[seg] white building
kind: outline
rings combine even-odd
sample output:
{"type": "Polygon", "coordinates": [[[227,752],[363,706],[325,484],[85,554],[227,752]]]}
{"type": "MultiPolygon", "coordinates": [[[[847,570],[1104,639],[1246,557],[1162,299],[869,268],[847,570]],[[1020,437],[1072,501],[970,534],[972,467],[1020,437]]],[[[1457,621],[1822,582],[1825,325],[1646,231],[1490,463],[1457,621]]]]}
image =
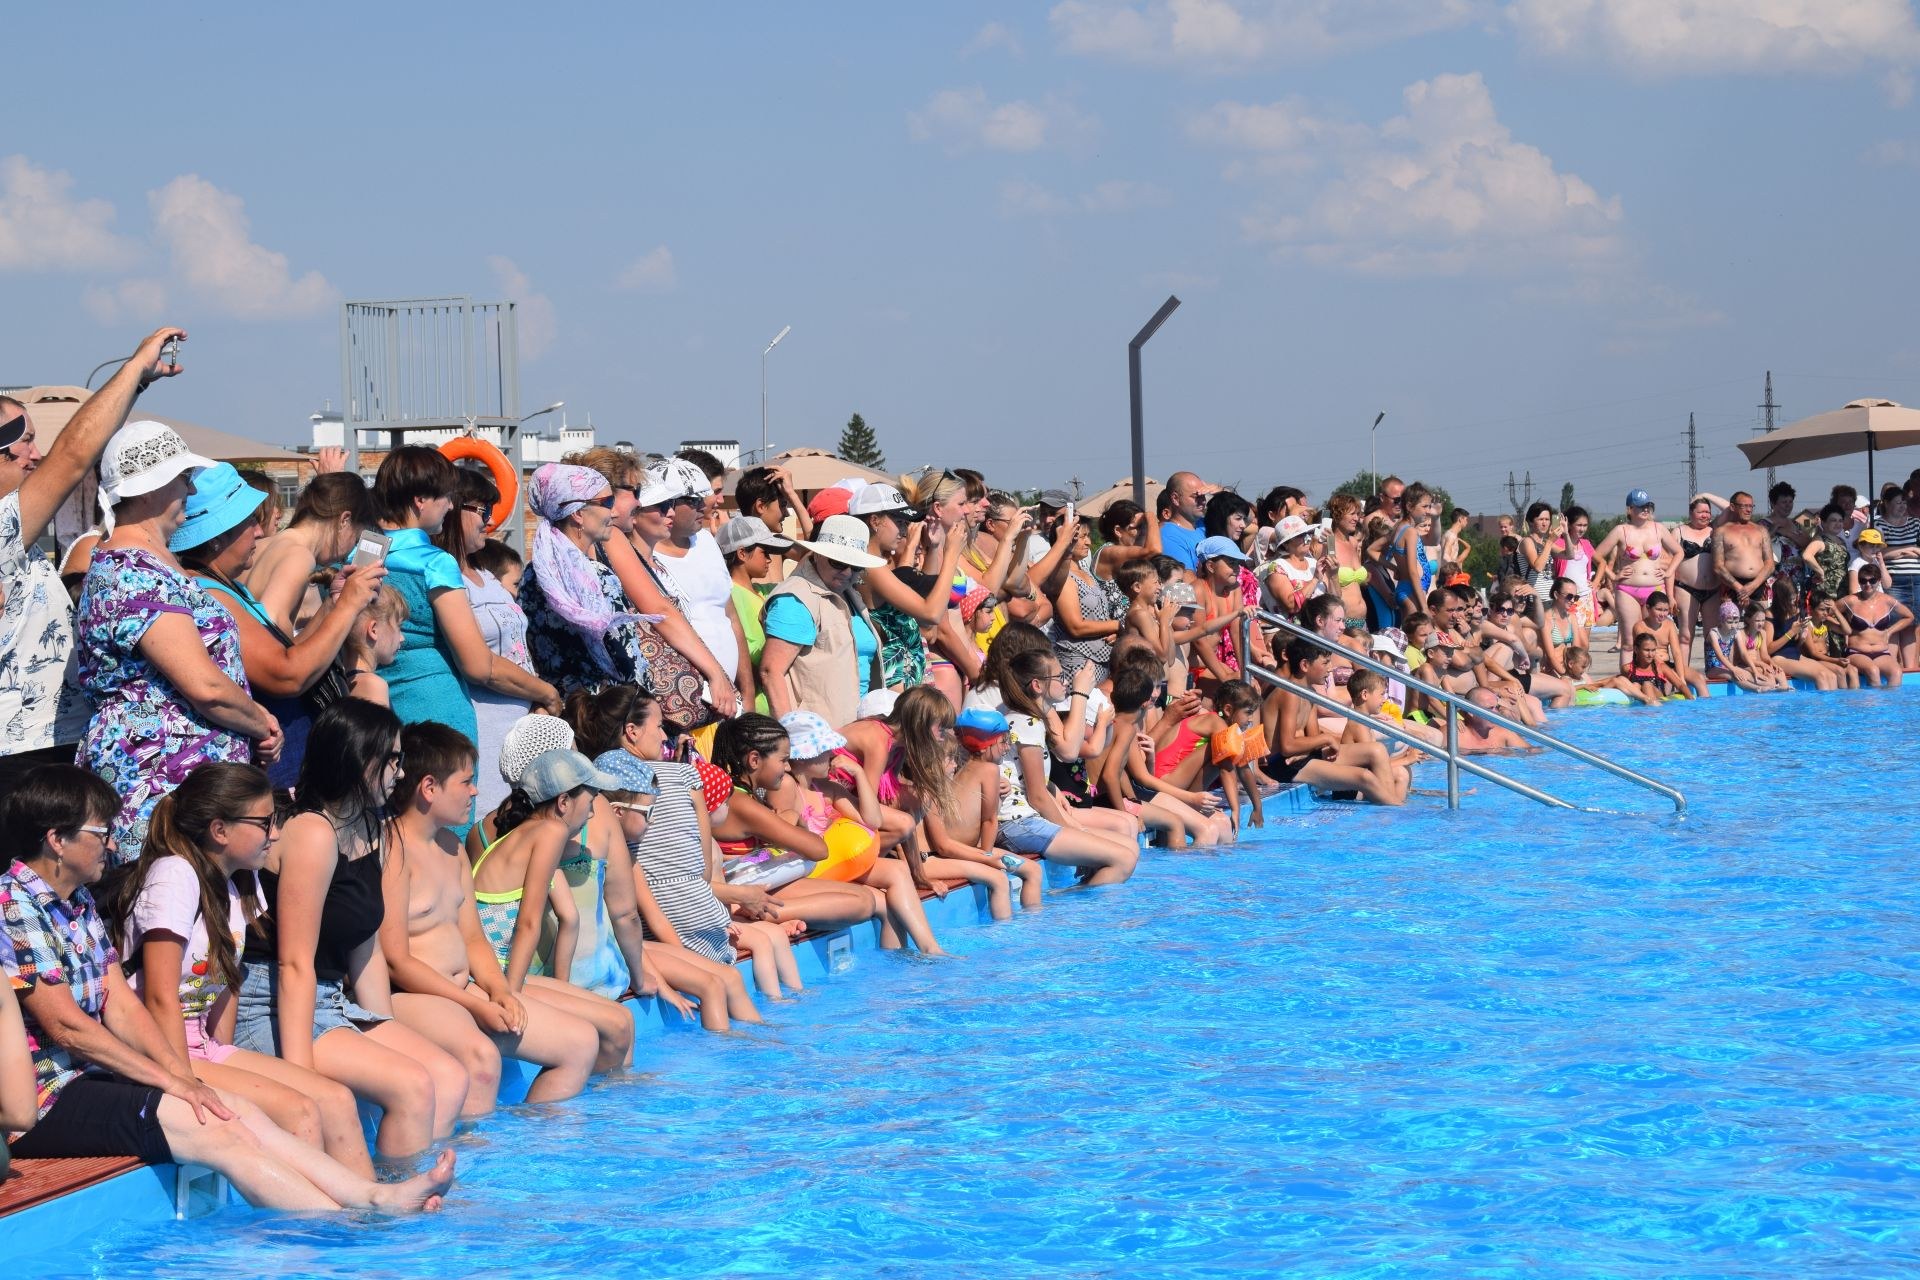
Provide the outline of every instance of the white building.
{"type": "MultiPolygon", "coordinates": [[[[517,435],[520,468],[525,472],[548,462],[558,462],[564,455],[594,448],[596,443],[596,431],[591,423],[577,428],[570,426],[563,417],[557,426],[542,431],[538,426],[517,435]]],[[[344,419],[340,413],[330,408],[310,416],[312,448],[346,447],[344,419]]],[[[465,433],[461,430],[450,430],[409,432],[408,443],[436,446],[465,433]]],[[[390,444],[387,434],[379,430],[362,428],[358,433],[361,451],[384,452],[390,444]]],[[[501,430],[490,427],[480,427],[473,434],[497,447],[502,447],[501,430]]]]}

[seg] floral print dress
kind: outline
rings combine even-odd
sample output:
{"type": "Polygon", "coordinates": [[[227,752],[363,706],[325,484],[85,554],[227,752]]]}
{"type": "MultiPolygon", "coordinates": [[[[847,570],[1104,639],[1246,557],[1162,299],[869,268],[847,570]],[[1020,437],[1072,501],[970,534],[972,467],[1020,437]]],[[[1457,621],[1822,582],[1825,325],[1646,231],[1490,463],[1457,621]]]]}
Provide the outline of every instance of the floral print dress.
{"type": "Polygon", "coordinates": [[[139,547],[96,550],[84,583],[78,613],[78,676],[94,707],[76,762],[101,775],[121,797],[122,805],[113,825],[118,844],[114,865],[129,865],[139,858],[152,808],[200,765],[215,762],[246,763],[252,748],[246,736],[210,724],[136,648],[158,617],[170,613],[190,616],[214,665],[243,689],[248,689],[236,623],[229,612],[182,573],[139,547]]]}

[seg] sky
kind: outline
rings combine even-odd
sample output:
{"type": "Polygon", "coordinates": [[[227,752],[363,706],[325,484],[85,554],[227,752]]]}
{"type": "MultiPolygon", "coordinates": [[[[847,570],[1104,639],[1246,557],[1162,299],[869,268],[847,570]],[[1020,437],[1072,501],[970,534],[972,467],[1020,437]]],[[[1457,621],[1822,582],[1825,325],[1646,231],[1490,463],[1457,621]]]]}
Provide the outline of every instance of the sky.
{"type": "MultiPolygon", "coordinates": [[[[151,393],[153,410],[270,442],[303,442],[309,415],[339,397],[341,300],[464,294],[518,303],[523,411],[565,399],[568,419],[652,450],[694,437],[759,442],[761,348],[786,324],[793,330],[767,360],[769,440],[830,448],[853,411],[874,427],[892,469],[973,465],[1005,487],[1105,486],[1129,471],[1126,342],[1171,293],[1183,304],[1144,351],[1149,474],[1185,466],[1249,492],[1293,482],[1318,497],[1368,463],[1373,416],[1381,470],[1436,482],[1477,512],[1504,508],[1510,469],[1551,501],[1565,482],[1602,514],[1642,485],[1677,519],[1686,496],[1686,417],[1698,419],[1701,487],[1723,494],[1754,482],[1734,444],[1755,429],[1768,369],[1783,423],[1867,395],[1920,404],[1913,210],[1920,195],[1920,24],[1909,0],[1061,0],[1054,4],[556,5],[33,6],[9,14],[9,88],[0,118],[0,384],[76,382],[164,319],[189,329],[185,377],[151,393]]],[[[1865,468],[1844,460],[1785,469],[1806,497],[1865,468]]],[[[1883,458],[1881,479],[1920,465],[1917,448],[1883,458]]]]}

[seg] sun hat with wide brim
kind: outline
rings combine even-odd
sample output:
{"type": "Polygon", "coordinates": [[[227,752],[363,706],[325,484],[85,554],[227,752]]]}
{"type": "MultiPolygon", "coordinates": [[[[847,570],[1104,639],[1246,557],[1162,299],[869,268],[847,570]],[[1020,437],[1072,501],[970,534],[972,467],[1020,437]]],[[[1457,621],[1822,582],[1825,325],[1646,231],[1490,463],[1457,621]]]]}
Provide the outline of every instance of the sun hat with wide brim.
{"type": "Polygon", "coordinates": [[[824,520],[816,531],[813,540],[797,540],[796,544],[810,552],[842,564],[861,569],[877,568],[886,563],[884,559],[866,551],[870,531],[860,518],[847,515],[834,515],[824,520]]]}
{"type": "Polygon", "coordinates": [[[213,460],[193,452],[183,437],[172,428],[153,420],[139,420],[122,426],[109,440],[100,462],[100,489],[107,506],[117,505],[122,499],[155,492],[183,473],[214,466],[213,460]]]}
{"type": "Polygon", "coordinates": [[[194,489],[187,499],[182,523],[168,540],[169,549],[177,553],[200,546],[253,519],[260,510],[264,495],[246,481],[231,463],[220,462],[198,471],[194,478],[194,489]]]}

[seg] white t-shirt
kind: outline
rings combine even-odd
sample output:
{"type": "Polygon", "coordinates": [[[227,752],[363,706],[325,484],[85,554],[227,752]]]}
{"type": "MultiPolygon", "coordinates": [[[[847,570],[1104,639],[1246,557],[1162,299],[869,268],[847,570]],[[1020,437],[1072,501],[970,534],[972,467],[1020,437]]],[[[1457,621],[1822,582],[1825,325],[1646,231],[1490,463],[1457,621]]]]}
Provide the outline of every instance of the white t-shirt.
{"type": "Polygon", "coordinates": [[[23,543],[19,491],[0,499],[0,590],[5,594],[0,609],[0,756],[80,742],[90,715],[89,703],[75,680],[74,608],[54,563],[23,543]]]}
{"type": "Polygon", "coordinates": [[[1035,815],[1036,811],[1028,799],[1019,760],[1019,748],[1038,747],[1042,753],[1041,772],[1044,778],[1051,770],[1051,758],[1048,752],[1045,723],[1037,718],[1017,712],[1003,706],[1000,709],[1008,721],[1010,745],[999,766],[1002,779],[1009,785],[1002,788],[998,820],[1004,822],[1035,815]]]}
{"type": "MultiPolygon", "coordinates": [[[[175,855],[154,862],[130,915],[122,954],[130,960],[137,956],[147,933],[160,930],[185,939],[178,995],[183,1014],[189,1018],[206,1015],[227,988],[210,963],[207,924],[200,910],[201,892],[199,877],[189,862],[175,855]]],[[[227,884],[229,928],[237,951],[243,946],[245,923],[240,893],[230,879],[227,884]]],[[[144,968],[131,975],[130,983],[136,995],[144,995],[144,968]]]]}
{"type": "Polygon", "coordinates": [[[1052,547],[1048,539],[1036,532],[1030,535],[1025,547],[1024,556],[1025,563],[1030,566],[1038,563],[1051,553],[1052,547]]]}
{"type": "Polygon", "coordinates": [[[701,529],[684,556],[665,555],[655,548],[655,562],[678,596],[687,619],[730,679],[737,670],[739,657],[738,643],[726,611],[733,585],[722,554],[710,532],[701,529]]]}

